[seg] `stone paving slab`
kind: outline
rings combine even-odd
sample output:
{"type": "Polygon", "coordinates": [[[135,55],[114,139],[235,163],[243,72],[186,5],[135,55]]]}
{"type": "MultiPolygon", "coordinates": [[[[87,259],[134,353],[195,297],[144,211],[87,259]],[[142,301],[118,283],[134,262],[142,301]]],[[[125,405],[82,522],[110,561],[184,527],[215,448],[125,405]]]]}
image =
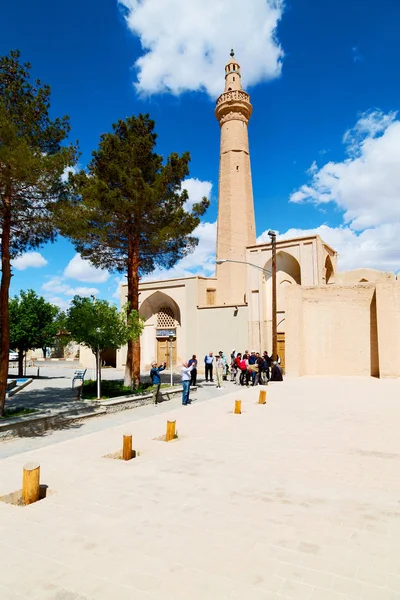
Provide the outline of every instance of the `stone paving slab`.
{"type": "Polygon", "coordinates": [[[201,600],[338,600],[357,598],[363,600],[400,600],[400,437],[397,430],[400,416],[400,380],[302,378],[268,386],[267,405],[257,405],[258,389],[241,389],[209,401],[173,410],[3,459],[0,463],[0,496],[20,488],[23,463],[36,459],[41,465],[41,483],[49,485],[47,498],[26,508],[0,503],[0,553],[2,560],[0,599],[28,598],[32,599],[201,600]],[[131,431],[140,456],[129,463],[101,457],[119,450],[124,432],[131,431]],[[166,419],[176,419],[179,438],[167,444],[155,439],[164,433],[166,419]],[[243,414],[233,415],[234,399],[242,398],[243,414]]]}

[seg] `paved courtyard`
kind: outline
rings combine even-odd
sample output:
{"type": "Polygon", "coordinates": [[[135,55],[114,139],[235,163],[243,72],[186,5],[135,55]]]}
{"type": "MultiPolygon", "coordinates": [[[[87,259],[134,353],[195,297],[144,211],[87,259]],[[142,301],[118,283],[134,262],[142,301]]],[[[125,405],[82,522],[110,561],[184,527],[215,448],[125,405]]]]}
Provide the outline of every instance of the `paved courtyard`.
{"type": "Polygon", "coordinates": [[[280,600],[340,600],[354,598],[365,600],[400,600],[400,381],[353,378],[302,378],[269,385],[266,405],[257,405],[259,388],[242,389],[182,408],[177,402],[158,414],[130,410],[117,425],[110,419],[108,428],[22,452],[21,440],[0,443],[0,458],[4,448],[6,457],[0,461],[0,496],[21,488],[22,464],[32,460],[40,462],[42,483],[48,485],[47,498],[26,508],[0,502],[0,599],[60,600],[89,599],[100,600],[280,600]],[[126,431],[131,432],[139,457],[127,463],[102,456],[118,451],[126,431]],[[178,440],[168,443],[154,439],[164,433],[166,418],[177,420],[178,440]],[[233,415],[233,407],[235,398],[242,398],[243,414],[233,415]]]}

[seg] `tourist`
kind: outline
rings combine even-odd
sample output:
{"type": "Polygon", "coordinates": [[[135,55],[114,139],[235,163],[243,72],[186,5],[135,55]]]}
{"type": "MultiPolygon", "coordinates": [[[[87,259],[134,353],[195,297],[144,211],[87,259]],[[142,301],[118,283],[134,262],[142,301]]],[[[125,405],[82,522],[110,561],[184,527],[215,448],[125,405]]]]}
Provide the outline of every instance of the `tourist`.
{"type": "Polygon", "coordinates": [[[230,381],[234,383],[236,383],[237,367],[236,363],[236,359],[235,357],[232,361],[231,359],[230,372],[230,381]]]}
{"type": "Polygon", "coordinates": [[[236,355],[235,361],[236,375],[235,382],[238,386],[240,383],[240,379],[241,371],[240,364],[242,360],[242,356],[240,352],[236,355]]]}
{"type": "Polygon", "coordinates": [[[240,367],[240,375],[239,382],[241,386],[245,386],[245,378],[246,380],[246,385],[247,383],[247,370],[248,364],[247,355],[246,352],[240,362],[239,369],[240,367]]]}
{"type": "Polygon", "coordinates": [[[219,351],[219,355],[222,359],[224,362],[223,380],[226,381],[227,381],[228,374],[229,372],[229,368],[227,359],[223,351],[219,351]]]}
{"type": "Polygon", "coordinates": [[[263,356],[265,363],[265,372],[267,380],[268,382],[270,379],[270,369],[272,362],[271,358],[268,354],[267,351],[264,351],[263,356]]]}
{"type": "Polygon", "coordinates": [[[258,372],[256,380],[256,384],[263,384],[265,383],[264,378],[265,366],[265,362],[258,352],[256,354],[256,364],[258,368],[258,372]]]}
{"type": "Polygon", "coordinates": [[[193,355],[191,359],[188,361],[188,365],[190,368],[193,364],[193,368],[191,372],[191,377],[190,386],[192,387],[196,386],[197,374],[197,360],[196,355],[193,355]]]}
{"type": "Polygon", "coordinates": [[[204,360],[205,366],[205,374],[206,382],[208,382],[210,376],[210,382],[213,382],[213,363],[214,359],[213,352],[209,352],[209,354],[205,356],[204,360]]]}
{"type": "Polygon", "coordinates": [[[231,363],[235,360],[236,356],[236,352],[235,349],[233,349],[230,356],[231,362],[231,363]]]}
{"type": "Polygon", "coordinates": [[[155,360],[151,364],[150,376],[152,383],[154,387],[153,396],[153,401],[156,406],[159,402],[158,398],[159,396],[159,392],[161,385],[160,372],[166,369],[166,363],[165,363],[157,368],[157,364],[155,360]]]}
{"type": "Polygon", "coordinates": [[[182,405],[186,405],[191,403],[190,398],[189,400],[190,390],[191,372],[194,368],[193,364],[189,367],[187,362],[183,362],[181,373],[182,379],[182,388],[183,386],[182,395],[182,405]]]}
{"type": "Polygon", "coordinates": [[[283,372],[281,366],[277,363],[279,362],[274,361],[273,364],[271,372],[271,376],[270,381],[283,381],[283,372]]]}
{"type": "Polygon", "coordinates": [[[220,351],[216,357],[216,369],[217,385],[217,389],[222,389],[222,385],[225,368],[225,362],[222,351],[220,351]]]}
{"type": "Polygon", "coordinates": [[[248,376],[247,385],[249,385],[249,380],[251,377],[252,382],[252,386],[254,386],[256,381],[258,370],[256,367],[256,360],[257,360],[255,351],[251,351],[251,354],[248,360],[248,371],[249,375],[248,376]]]}

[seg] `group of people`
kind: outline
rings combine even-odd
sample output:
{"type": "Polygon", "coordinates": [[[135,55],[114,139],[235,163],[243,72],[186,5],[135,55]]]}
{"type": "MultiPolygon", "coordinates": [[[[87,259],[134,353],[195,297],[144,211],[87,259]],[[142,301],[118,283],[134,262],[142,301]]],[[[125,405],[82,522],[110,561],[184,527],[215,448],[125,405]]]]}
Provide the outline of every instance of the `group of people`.
{"type": "MultiPolygon", "coordinates": [[[[230,381],[238,385],[245,386],[267,385],[269,381],[283,381],[283,373],[280,363],[279,355],[274,362],[265,350],[262,355],[258,352],[247,350],[243,353],[237,352],[233,348],[229,361],[222,350],[215,353],[211,351],[204,357],[205,373],[205,382],[214,382],[213,376],[215,372],[217,389],[223,389],[223,381],[230,377],[230,381]]],[[[182,382],[182,404],[187,405],[191,403],[190,396],[190,388],[196,386],[197,378],[198,361],[195,354],[190,360],[183,363],[181,372],[182,382]]],[[[157,367],[155,360],[151,366],[150,377],[154,386],[153,397],[154,404],[158,404],[161,383],[160,372],[166,368],[166,363],[157,367]]]]}
{"type": "Polygon", "coordinates": [[[222,387],[222,379],[227,380],[229,375],[231,382],[240,385],[253,386],[261,384],[267,385],[269,381],[283,381],[283,373],[280,363],[279,355],[274,362],[265,350],[262,355],[258,352],[245,350],[244,353],[237,352],[233,348],[229,363],[223,352],[219,351],[214,358],[214,353],[210,352],[204,357],[205,369],[205,378],[206,382],[213,382],[213,369],[214,363],[216,368],[217,384],[217,388],[222,387]]]}

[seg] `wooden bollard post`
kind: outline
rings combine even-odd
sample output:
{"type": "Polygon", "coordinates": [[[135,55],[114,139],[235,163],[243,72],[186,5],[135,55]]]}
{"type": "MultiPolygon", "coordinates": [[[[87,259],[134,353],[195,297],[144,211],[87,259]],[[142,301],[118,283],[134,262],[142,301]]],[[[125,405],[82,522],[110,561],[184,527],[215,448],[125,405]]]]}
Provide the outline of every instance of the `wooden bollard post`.
{"type": "Polygon", "coordinates": [[[133,456],[132,449],[132,435],[128,433],[123,435],[123,439],[122,458],[124,460],[131,460],[133,456]]]}
{"type": "Polygon", "coordinates": [[[259,394],[259,404],[266,404],[266,392],[265,390],[261,390],[259,394]]]}
{"type": "Polygon", "coordinates": [[[175,431],[176,421],[167,421],[167,425],[166,432],[165,441],[167,441],[167,442],[175,438],[175,431]]]}
{"type": "Polygon", "coordinates": [[[24,505],[28,505],[33,503],[39,500],[40,496],[40,465],[34,462],[30,462],[25,464],[23,468],[22,496],[22,498],[24,505]]]}
{"type": "Polygon", "coordinates": [[[234,414],[241,414],[241,400],[235,400],[235,405],[234,414]]]}

